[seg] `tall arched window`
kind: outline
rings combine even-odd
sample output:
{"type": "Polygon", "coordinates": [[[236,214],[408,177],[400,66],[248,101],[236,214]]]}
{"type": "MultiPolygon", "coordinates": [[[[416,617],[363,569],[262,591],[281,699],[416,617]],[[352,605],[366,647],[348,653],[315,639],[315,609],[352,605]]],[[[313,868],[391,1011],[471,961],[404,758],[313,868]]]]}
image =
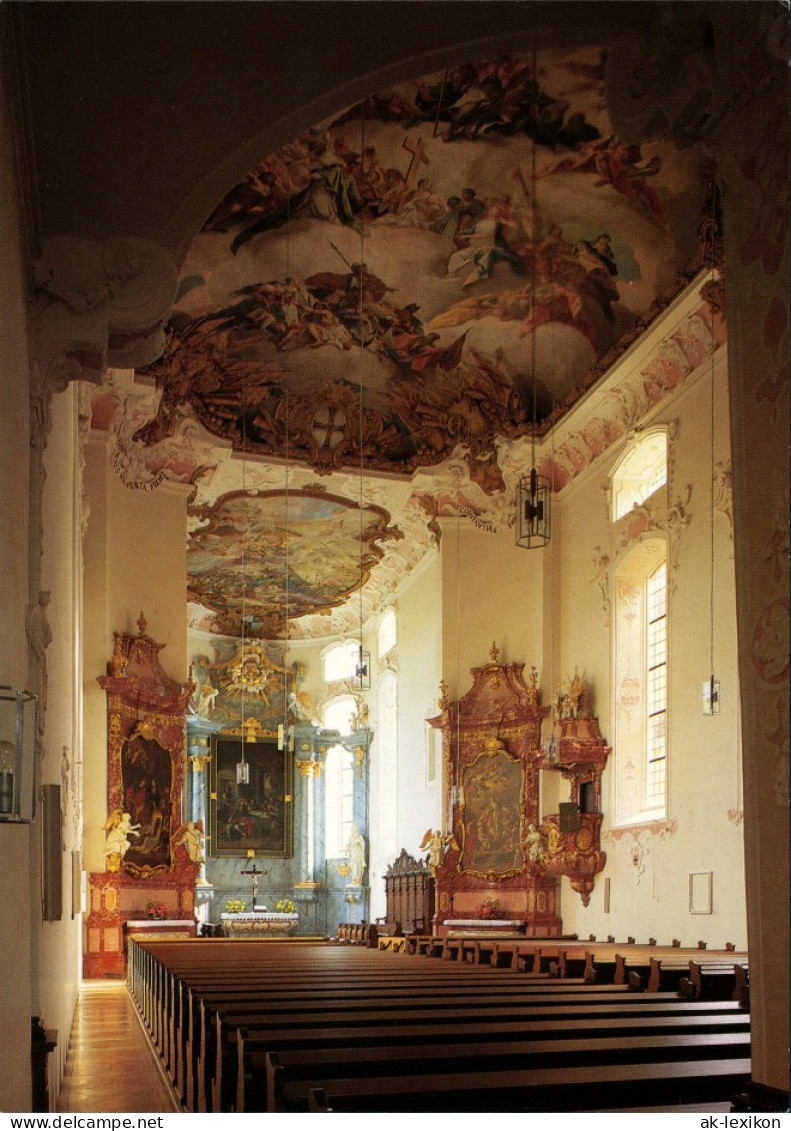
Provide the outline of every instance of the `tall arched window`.
{"type": "Polygon", "coordinates": [[[384,860],[393,860],[398,852],[398,731],[397,676],[393,671],[384,672],[379,682],[378,693],[377,760],[378,773],[377,796],[377,834],[378,856],[384,860]]]}
{"type": "MultiPolygon", "coordinates": [[[[338,744],[328,749],[325,766],[325,859],[334,859],[346,853],[353,822],[354,763],[352,752],[338,744]]],[[[357,708],[354,696],[340,696],[325,706],[322,712],[322,723],[325,729],[339,731],[343,736],[351,732],[350,721],[357,708]]]]}
{"type": "Polygon", "coordinates": [[[616,796],[615,801],[616,824],[627,824],[664,819],[667,813],[668,655],[668,615],[666,546],[663,540],[651,539],[636,545],[619,566],[615,575],[615,705],[616,796]]]}
{"type": "Polygon", "coordinates": [[[322,654],[322,679],[328,683],[354,678],[359,660],[360,648],[359,641],[351,640],[345,640],[328,646],[322,654]]]}
{"type": "Polygon", "coordinates": [[[397,645],[397,620],[395,611],[392,607],[388,607],[384,612],[379,625],[377,643],[378,656],[381,660],[397,645]]]}
{"type": "Polygon", "coordinates": [[[642,435],[632,443],[616,468],[612,477],[612,521],[616,521],[630,512],[635,504],[641,503],[667,482],[667,434],[665,429],[654,429],[642,435]]]}

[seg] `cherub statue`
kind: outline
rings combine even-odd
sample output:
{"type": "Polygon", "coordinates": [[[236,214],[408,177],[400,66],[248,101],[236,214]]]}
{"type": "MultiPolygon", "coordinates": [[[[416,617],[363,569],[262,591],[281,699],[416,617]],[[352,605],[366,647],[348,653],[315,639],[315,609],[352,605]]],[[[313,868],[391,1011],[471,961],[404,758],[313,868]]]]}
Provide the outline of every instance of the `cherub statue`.
{"type": "Polygon", "coordinates": [[[575,719],[581,716],[584,692],[584,683],[577,673],[571,680],[568,695],[570,716],[575,719]]]}
{"type": "Polygon", "coordinates": [[[535,825],[529,824],[527,833],[528,858],[531,864],[538,865],[544,863],[546,856],[547,844],[546,837],[537,829],[535,825]]]}
{"type": "Polygon", "coordinates": [[[140,824],[133,824],[129,813],[123,812],[120,808],[113,811],[105,824],[106,842],[104,855],[107,859],[107,871],[118,871],[121,861],[131,846],[130,836],[139,836],[140,824]]]}
{"type": "Polygon", "coordinates": [[[199,691],[197,708],[198,714],[205,717],[209,712],[215,708],[215,701],[219,693],[219,689],[214,687],[211,683],[208,673],[199,691]]]}
{"type": "Polygon", "coordinates": [[[421,851],[428,850],[427,857],[427,862],[433,875],[438,867],[442,864],[446,850],[450,847],[458,849],[458,845],[452,833],[443,834],[438,830],[427,829],[419,847],[421,851]]]}
{"type": "Polygon", "coordinates": [[[297,692],[291,691],[288,696],[288,709],[289,715],[298,721],[309,722],[313,722],[315,714],[309,695],[305,692],[297,692]]]}
{"type": "Polygon", "coordinates": [[[173,844],[184,844],[186,850],[190,860],[194,863],[201,864],[205,861],[204,844],[206,838],[203,829],[201,820],[194,821],[190,820],[180,828],[173,844]]]}

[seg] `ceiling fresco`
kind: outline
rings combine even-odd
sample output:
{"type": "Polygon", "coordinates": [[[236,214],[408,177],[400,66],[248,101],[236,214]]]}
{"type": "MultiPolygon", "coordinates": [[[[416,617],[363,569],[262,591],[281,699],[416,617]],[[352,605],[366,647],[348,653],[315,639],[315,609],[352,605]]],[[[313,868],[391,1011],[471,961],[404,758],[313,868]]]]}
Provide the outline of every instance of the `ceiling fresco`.
{"type": "Polygon", "coordinates": [[[251,494],[245,490],[222,495],[213,506],[191,508],[192,517],[200,522],[188,539],[188,600],[200,607],[192,612],[211,631],[226,635],[259,637],[274,638],[283,635],[287,621],[340,605],[365,583],[373,566],[382,558],[384,541],[404,536],[389,524],[389,514],[377,505],[362,505],[340,496],[291,490],[251,494]]]}
{"type": "Polygon", "coordinates": [[[510,528],[515,484],[529,459],[534,427],[540,443],[554,437],[538,464],[560,490],[675,386],[710,348],[716,330],[696,300],[678,335],[601,401],[598,381],[701,267],[700,222],[712,210],[698,154],[659,142],[639,148],[622,144],[611,129],[604,97],[604,51],[592,48],[542,50],[536,60],[518,55],[473,61],[385,90],[307,130],[267,156],[221,201],[196,237],[184,263],[163,354],[156,363],[93,394],[93,425],[114,431],[113,464],[129,487],[153,490],[164,478],[192,484],[187,556],[190,627],[216,634],[274,639],[324,636],[353,631],[392,598],[404,578],[440,540],[442,520],[464,518],[485,532],[510,528]],[[567,413],[586,393],[582,415],[567,413]]]}
{"type": "Polygon", "coordinates": [[[518,55],[474,61],[381,92],[306,131],[268,156],[219,204],[198,235],[185,261],[164,356],[146,371],[161,393],[156,415],[136,429],[135,440],[151,446],[174,434],[186,416],[238,449],[304,462],[320,473],[349,466],[405,474],[441,463],[461,442],[474,459],[492,454],[497,438],[519,438],[586,384],[586,376],[692,257],[704,192],[695,157],[669,145],[625,146],[612,133],[603,96],[604,55],[602,50],[542,51],[536,61],[518,55]]]}

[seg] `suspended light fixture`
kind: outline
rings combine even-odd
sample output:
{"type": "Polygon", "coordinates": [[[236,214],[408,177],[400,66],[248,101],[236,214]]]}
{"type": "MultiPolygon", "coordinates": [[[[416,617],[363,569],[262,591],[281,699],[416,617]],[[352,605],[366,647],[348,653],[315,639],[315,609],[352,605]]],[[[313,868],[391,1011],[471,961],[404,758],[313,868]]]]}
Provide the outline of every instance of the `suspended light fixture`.
{"type": "Polygon", "coordinates": [[[247,402],[247,377],[245,373],[242,383],[242,517],[241,538],[241,566],[242,588],[241,611],[241,696],[240,743],[240,759],[235,768],[237,785],[248,785],[250,780],[250,767],[245,757],[245,742],[248,738],[245,725],[245,693],[246,685],[245,668],[246,628],[246,542],[248,522],[246,476],[247,436],[246,424],[247,402]]]}
{"type": "MultiPolygon", "coordinates": [[[[361,331],[359,344],[360,348],[360,370],[358,416],[359,478],[359,495],[358,499],[359,519],[359,645],[354,677],[356,690],[371,690],[371,667],[370,652],[363,649],[364,608],[363,601],[364,569],[364,455],[363,447],[364,435],[364,414],[362,373],[364,369],[365,346],[361,331]]],[[[358,306],[359,324],[362,328],[365,315],[365,284],[366,280],[364,230],[361,224],[360,231],[360,254],[359,273],[358,306]]],[[[365,128],[364,107],[360,105],[361,152],[365,152],[365,128]]]]}
{"type": "Polygon", "coordinates": [[[716,260],[714,241],[718,226],[716,187],[712,181],[709,187],[711,202],[711,232],[709,293],[711,297],[710,308],[710,479],[709,521],[710,563],[709,614],[710,623],[709,660],[710,679],[702,685],[703,714],[712,715],[720,712],[720,683],[715,677],[714,663],[715,641],[715,540],[714,522],[715,502],[715,364],[716,342],[714,297],[716,286],[715,280],[716,260]]]}
{"type": "MultiPolygon", "coordinates": [[[[551,484],[547,478],[539,474],[536,466],[535,447],[537,419],[536,323],[534,316],[531,332],[532,419],[531,428],[531,469],[528,475],[520,477],[517,486],[516,509],[516,544],[523,548],[543,547],[549,542],[551,526],[551,484]]],[[[532,142],[531,175],[532,239],[531,260],[531,297],[533,313],[536,306],[536,296],[539,224],[536,194],[537,176],[535,130],[532,142]]],[[[537,82],[536,50],[534,45],[532,59],[532,81],[537,82]]],[[[537,113],[535,101],[531,113],[537,113]]]]}

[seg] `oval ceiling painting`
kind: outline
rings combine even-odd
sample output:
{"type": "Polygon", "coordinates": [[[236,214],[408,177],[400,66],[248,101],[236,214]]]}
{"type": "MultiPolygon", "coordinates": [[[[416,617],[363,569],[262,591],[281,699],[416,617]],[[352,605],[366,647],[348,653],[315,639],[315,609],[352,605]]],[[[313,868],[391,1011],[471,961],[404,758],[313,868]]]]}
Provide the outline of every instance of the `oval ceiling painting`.
{"type": "Polygon", "coordinates": [[[275,638],[284,634],[286,621],[340,605],[367,580],[371,569],[382,557],[381,543],[400,536],[399,530],[388,525],[390,516],[381,508],[371,504],[360,507],[357,502],[330,494],[280,490],[257,494],[239,491],[223,495],[214,506],[192,510],[193,517],[205,523],[188,535],[188,600],[193,603],[192,626],[228,635],[257,637],[275,638]]]}
{"type": "Polygon", "coordinates": [[[162,391],[158,413],[136,436],[151,444],[173,433],[184,414],[193,413],[211,433],[261,454],[302,459],[321,472],[348,465],[405,473],[440,462],[461,442],[475,455],[491,452],[496,436],[519,437],[565,400],[694,257],[705,186],[696,154],[659,142],[641,147],[623,144],[611,129],[604,98],[604,56],[596,49],[540,52],[535,68],[530,58],[516,55],[469,62],[381,92],[307,131],[267,156],[215,209],[186,257],[164,357],[148,369],[162,391]]]}

